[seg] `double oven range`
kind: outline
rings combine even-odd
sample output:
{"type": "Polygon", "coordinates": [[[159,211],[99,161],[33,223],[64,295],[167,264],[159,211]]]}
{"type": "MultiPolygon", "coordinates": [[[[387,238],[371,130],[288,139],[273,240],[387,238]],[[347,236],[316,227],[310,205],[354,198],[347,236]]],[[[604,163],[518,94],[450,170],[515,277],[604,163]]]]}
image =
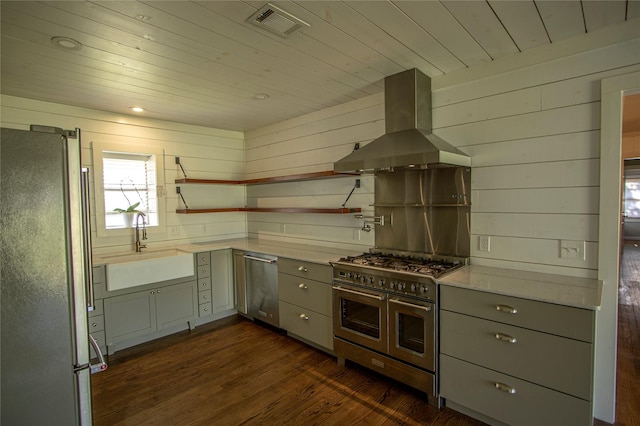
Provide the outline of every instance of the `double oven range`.
{"type": "Polygon", "coordinates": [[[388,253],[372,253],[342,258],[333,264],[334,348],[339,363],[344,365],[346,359],[352,361],[425,392],[431,405],[440,407],[437,378],[438,330],[438,287],[435,282],[438,277],[467,263],[467,258],[439,257],[414,257],[388,253]]]}

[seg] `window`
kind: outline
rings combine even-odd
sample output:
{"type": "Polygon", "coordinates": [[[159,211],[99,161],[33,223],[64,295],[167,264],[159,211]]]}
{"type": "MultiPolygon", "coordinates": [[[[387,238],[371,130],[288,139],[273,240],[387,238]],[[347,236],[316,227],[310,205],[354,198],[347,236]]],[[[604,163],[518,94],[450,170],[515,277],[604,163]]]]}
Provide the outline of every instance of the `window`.
{"type": "Polygon", "coordinates": [[[624,214],[629,218],[640,218],[640,178],[635,177],[631,178],[627,177],[624,181],[625,182],[624,201],[624,214]]]}
{"type": "Polygon", "coordinates": [[[158,226],[158,206],[156,194],[156,182],[155,155],[126,153],[103,151],[103,179],[104,191],[105,225],[107,229],[130,227],[131,225],[126,223],[125,216],[120,210],[134,210],[144,213],[147,226],[158,226]]]}
{"type": "Polygon", "coordinates": [[[146,224],[156,232],[165,232],[164,166],[164,155],[163,150],[148,144],[136,146],[130,143],[113,143],[93,141],[91,145],[93,157],[93,169],[96,233],[98,237],[115,237],[130,236],[132,223],[127,223],[127,216],[131,217],[136,216],[119,213],[116,209],[126,210],[137,204],[135,210],[144,212],[146,224]]]}

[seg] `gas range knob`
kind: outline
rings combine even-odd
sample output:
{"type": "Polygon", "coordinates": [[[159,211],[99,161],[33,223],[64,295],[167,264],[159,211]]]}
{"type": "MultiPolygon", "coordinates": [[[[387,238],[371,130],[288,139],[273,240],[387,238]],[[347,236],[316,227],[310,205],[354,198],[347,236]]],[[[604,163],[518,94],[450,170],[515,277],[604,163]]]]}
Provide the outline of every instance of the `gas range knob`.
{"type": "Polygon", "coordinates": [[[412,292],[416,292],[418,288],[417,284],[416,283],[412,283],[414,284],[411,284],[411,290],[412,292]]]}
{"type": "Polygon", "coordinates": [[[428,289],[429,288],[425,286],[421,286],[420,291],[420,292],[424,294],[425,293],[427,293],[428,289]]]}
{"type": "Polygon", "coordinates": [[[353,277],[353,273],[352,272],[348,272],[347,274],[347,278],[351,279],[353,277]]]}
{"type": "Polygon", "coordinates": [[[368,280],[369,284],[373,284],[375,280],[374,277],[369,277],[368,280]]]}
{"type": "Polygon", "coordinates": [[[398,290],[404,290],[405,288],[405,283],[403,282],[399,282],[397,286],[398,290]]]}
{"type": "Polygon", "coordinates": [[[390,283],[390,287],[391,289],[395,289],[397,284],[396,281],[391,281],[390,283]]]}
{"type": "Polygon", "coordinates": [[[366,283],[367,281],[367,277],[363,275],[361,277],[361,281],[362,283],[366,283]]]}
{"type": "Polygon", "coordinates": [[[379,287],[384,287],[385,282],[384,279],[379,279],[378,283],[379,287]]]}

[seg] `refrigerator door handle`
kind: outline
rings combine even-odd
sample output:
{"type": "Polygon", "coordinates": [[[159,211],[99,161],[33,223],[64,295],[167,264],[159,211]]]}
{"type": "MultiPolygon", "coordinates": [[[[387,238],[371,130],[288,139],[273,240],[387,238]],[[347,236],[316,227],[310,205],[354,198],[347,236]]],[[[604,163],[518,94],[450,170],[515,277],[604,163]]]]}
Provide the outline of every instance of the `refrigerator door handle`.
{"type": "Polygon", "coordinates": [[[93,311],[95,308],[95,303],[92,274],[92,247],[90,221],[90,204],[89,187],[90,183],[89,170],[88,168],[82,168],[81,179],[81,192],[82,212],[83,244],[83,249],[84,253],[83,260],[85,264],[84,267],[85,283],[87,299],[87,307],[88,311],[93,311]]]}
{"type": "Polygon", "coordinates": [[[90,364],[90,370],[91,374],[99,373],[107,369],[108,366],[104,360],[104,357],[100,349],[98,344],[93,336],[89,335],[89,341],[94,350],[97,355],[99,363],[95,364],[90,364]]]}

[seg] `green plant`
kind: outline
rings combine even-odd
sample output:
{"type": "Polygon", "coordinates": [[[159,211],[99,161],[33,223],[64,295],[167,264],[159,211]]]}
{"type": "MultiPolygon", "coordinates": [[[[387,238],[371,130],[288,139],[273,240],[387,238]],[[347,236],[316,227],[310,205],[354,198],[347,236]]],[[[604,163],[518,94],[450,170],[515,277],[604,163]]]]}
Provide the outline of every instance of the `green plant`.
{"type": "MultiPolygon", "coordinates": [[[[141,213],[144,217],[144,212],[137,209],[141,202],[139,202],[132,204],[126,194],[123,185],[123,180],[120,181],[120,187],[122,194],[126,200],[129,205],[126,209],[116,208],[112,211],[119,213],[141,213]]],[[[139,198],[141,198],[140,194],[133,181],[129,177],[128,179],[132,184],[135,191],[139,198]]]]}
{"type": "Polygon", "coordinates": [[[143,211],[137,210],[138,205],[139,207],[140,201],[136,203],[129,206],[125,209],[120,208],[116,208],[112,211],[119,213],[140,213],[144,215],[143,211]]]}

